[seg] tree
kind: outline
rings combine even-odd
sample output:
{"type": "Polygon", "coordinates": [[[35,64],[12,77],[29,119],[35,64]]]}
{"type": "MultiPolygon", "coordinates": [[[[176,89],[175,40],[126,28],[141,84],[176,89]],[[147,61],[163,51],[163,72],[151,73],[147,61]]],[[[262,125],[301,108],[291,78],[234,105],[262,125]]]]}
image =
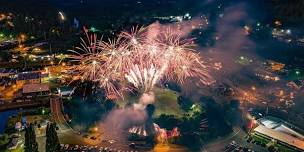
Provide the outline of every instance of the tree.
{"type": "Polygon", "coordinates": [[[177,84],[173,82],[168,82],[164,84],[166,85],[165,86],[171,90],[178,92],[181,92],[181,87],[177,84]]]}
{"type": "Polygon", "coordinates": [[[171,130],[175,127],[180,123],[180,119],[176,118],[174,115],[170,115],[162,114],[157,118],[155,119],[155,123],[159,125],[161,128],[165,128],[169,130],[171,130]]]}
{"type": "Polygon", "coordinates": [[[152,145],[156,144],[155,143],[155,131],[153,123],[153,119],[152,117],[154,113],[155,109],[155,106],[152,104],[148,104],[146,108],[146,112],[148,117],[146,122],[145,125],[146,130],[148,134],[148,135],[145,140],[146,140],[146,143],[152,145]]]}
{"type": "Polygon", "coordinates": [[[155,106],[152,104],[148,104],[146,108],[146,111],[149,118],[153,118],[152,117],[155,111],[155,106]]]}
{"type": "Polygon", "coordinates": [[[240,101],[238,100],[231,100],[230,103],[230,108],[234,109],[238,109],[240,106],[240,101]]]}
{"type": "Polygon", "coordinates": [[[190,110],[191,106],[193,105],[192,101],[188,98],[183,96],[179,96],[177,99],[177,101],[182,110],[186,111],[186,112],[190,110]]]}
{"type": "Polygon", "coordinates": [[[36,137],[33,125],[31,123],[25,130],[25,149],[24,147],[25,152],[38,152],[38,143],[36,141],[36,137]]]}
{"type": "Polygon", "coordinates": [[[0,146],[6,145],[9,141],[8,136],[7,134],[2,134],[4,135],[0,135],[0,146]]]}
{"type": "Polygon", "coordinates": [[[46,134],[46,152],[56,152],[60,151],[60,145],[56,130],[56,124],[54,123],[50,123],[47,125],[46,134]]]}
{"type": "Polygon", "coordinates": [[[209,125],[208,126],[208,121],[206,117],[206,115],[200,106],[195,106],[200,110],[197,110],[190,115],[192,116],[186,115],[184,115],[181,122],[178,126],[180,130],[181,134],[180,140],[179,141],[181,144],[186,146],[190,148],[192,152],[193,151],[199,151],[202,146],[209,133],[207,130],[209,125]]]}
{"type": "Polygon", "coordinates": [[[231,132],[232,132],[232,126],[226,121],[225,116],[227,114],[222,106],[216,102],[213,98],[207,97],[208,98],[202,97],[204,98],[200,98],[205,101],[204,102],[206,106],[206,114],[208,121],[209,125],[208,126],[210,133],[210,137],[217,137],[226,135],[231,132]]]}
{"type": "Polygon", "coordinates": [[[302,0],[291,0],[287,1],[283,0],[272,0],[274,8],[274,9],[277,13],[279,18],[285,18],[290,20],[291,19],[303,19],[304,15],[304,1],[302,0]]]}

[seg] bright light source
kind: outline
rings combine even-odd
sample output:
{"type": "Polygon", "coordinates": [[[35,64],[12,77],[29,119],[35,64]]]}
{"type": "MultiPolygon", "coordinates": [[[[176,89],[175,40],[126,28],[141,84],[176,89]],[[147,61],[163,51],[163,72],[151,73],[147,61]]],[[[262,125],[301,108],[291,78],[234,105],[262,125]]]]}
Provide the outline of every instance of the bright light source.
{"type": "Polygon", "coordinates": [[[96,132],[99,130],[97,129],[99,128],[95,127],[92,129],[96,132]]]}
{"type": "Polygon", "coordinates": [[[96,32],[98,30],[94,27],[91,27],[90,30],[92,32],[96,32]]]}
{"type": "Polygon", "coordinates": [[[59,13],[58,11],[59,17],[61,21],[65,21],[66,18],[65,17],[64,13],[59,11],[59,13]]]}
{"type": "Polygon", "coordinates": [[[257,25],[258,26],[262,25],[258,22],[257,25]]]}

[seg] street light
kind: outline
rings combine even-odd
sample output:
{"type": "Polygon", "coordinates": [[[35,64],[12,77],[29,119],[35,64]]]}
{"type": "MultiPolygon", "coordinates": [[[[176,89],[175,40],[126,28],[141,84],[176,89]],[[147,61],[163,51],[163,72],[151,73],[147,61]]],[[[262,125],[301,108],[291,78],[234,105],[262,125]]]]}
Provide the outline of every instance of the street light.
{"type": "Polygon", "coordinates": [[[66,18],[63,12],[60,11],[58,12],[60,21],[64,22],[66,19],[66,18]]]}

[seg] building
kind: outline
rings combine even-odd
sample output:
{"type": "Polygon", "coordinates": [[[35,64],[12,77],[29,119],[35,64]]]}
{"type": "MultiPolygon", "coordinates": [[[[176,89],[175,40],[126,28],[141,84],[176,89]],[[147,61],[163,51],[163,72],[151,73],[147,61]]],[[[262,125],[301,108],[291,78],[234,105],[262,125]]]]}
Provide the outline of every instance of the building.
{"type": "Polygon", "coordinates": [[[40,83],[34,83],[32,84],[25,84],[22,89],[22,92],[23,96],[29,96],[27,97],[38,96],[48,96],[50,92],[50,89],[48,84],[40,83]]]}
{"type": "Polygon", "coordinates": [[[254,130],[255,133],[268,139],[273,140],[280,144],[295,150],[298,151],[302,151],[304,152],[304,140],[303,131],[296,127],[280,119],[272,117],[266,117],[258,120],[258,125],[254,130]]]}
{"type": "Polygon", "coordinates": [[[268,60],[267,63],[271,69],[273,71],[277,72],[281,71],[285,68],[285,64],[277,62],[270,60],[268,60]]]}
{"type": "Polygon", "coordinates": [[[5,77],[12,77],[16,75],[17,71],[12,69],[0,69],[0,78],[5,77]]]}
{"type": "Polygon", "coordinates": [[[17,84],[28,84],[41,83],[41,72],[21,72],[23,73],[18,73],[17,78],[17,84]]]}
{"type": "Polygon", "coordinates": [[[57,88],[57,91],[60,96],[65,97],[70,97],[74,92],[75,88],[67,87],[69,86],[65,86],[63,87],[57,88]]]}

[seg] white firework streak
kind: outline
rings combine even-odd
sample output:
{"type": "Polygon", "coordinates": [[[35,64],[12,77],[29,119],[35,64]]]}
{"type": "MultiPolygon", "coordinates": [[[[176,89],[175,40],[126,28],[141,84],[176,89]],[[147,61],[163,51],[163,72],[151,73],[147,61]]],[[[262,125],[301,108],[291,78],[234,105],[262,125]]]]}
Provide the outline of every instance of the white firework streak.
{"type": "Polygon", "coordinates": [[[142,93],[146,93],[152,91],[156,83],[158,83],[161,79],[176,82],[182,85],[189,78],[198,78],[200,83],[206,84],[208,85],[214,82],[208,71],[210,64],[202,61],[200,54],[193,49],[194,45],[193,39],[184,38],[177,34],[172,30],[156,33],[157,36],[152,39],[147,38],[146,28],[134,27],[130,33],[122,32],[116,39],[108,40],[109,41],[97,40],[96,34],[90,35],[86,32],[87,41],[81,39],[81,47],[77,47],[77,51],[70,51],[73,55],[70,56],[71,60],[69,61],[77,63],[70,68],[74,75],[79,76],[84,80],[94,81],[99,83],[100,87],[105,89],[106,93],[117,94],[123,98],[123,91],[131,91],[136,90],[142,93]]]}
{"type": "Polygon", "coordinates": [[[152,90],[154,86],[159,80],[162,76],[164,72],[165,68],[164,66],[160,69],[159,70],[153,65],[150,66],[150,68],[146,68],[140,69],[138,65],[135,65],[134,67],[130,69],[129,73],[125,75],[125,77],[127,80],[129,82],[134,85],[134,87],[138,89],[138,90],[142,90],[144,93],[147,92],[152,91],[152,90]]]}

